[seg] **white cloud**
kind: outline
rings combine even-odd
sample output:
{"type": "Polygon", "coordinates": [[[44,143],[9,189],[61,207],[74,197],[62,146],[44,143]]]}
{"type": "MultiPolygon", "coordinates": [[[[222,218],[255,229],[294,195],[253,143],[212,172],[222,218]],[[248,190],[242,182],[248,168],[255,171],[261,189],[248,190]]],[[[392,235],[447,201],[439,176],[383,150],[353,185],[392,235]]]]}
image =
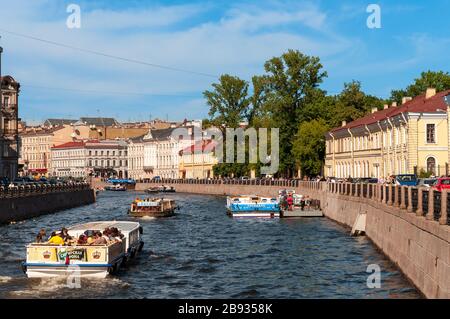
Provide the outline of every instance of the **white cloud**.
{"type": "MultiPolygon", "coordinates": [[[[42,22],[44,4],[51,2],[55,7],[55,1],[36,0],[35,4],[14,3],[9,10],[18,14],[0,12],[0,27],[5,29],[75,46],[143,61],[211,74],[231,73],[249,79],[252,74],[262,73],[264,61],[291,48],[326,59],[344,52],[352,47],[352,43],[344,37],[337,35],[328,29],[326,15],[318,7],[310,4],[302,6],[276,6],[269,9],[253,6],[234,6],[220,17],[213,20],[207,16],[199,23],[183,27],[181,23],[187,19],[204,13],[208,6],[168,6],[141,10],[96,10],[82,14],[82,29],[70,30],[65,27],[65,15],[61,17],[54,15],[42,22]],[[143,29],[136,33],[110,32],[134,27],[143,29]],[[177,24],[176,31],[164,32],[157,26],[164,27],[177,24]],[[284,26],[300,28],[302,32],[294,32],[284,26]]],[[[168,94],[203,92],[214,79],[143,66],[83,53],[5,34],[3,42],[5,49],[5,69],[14,74],[18,80],[25,84],[107,91],[117,91],[168,94]]],[[[60,12],[54,8],[52,12],[60,12]]],[[[185,104],[187,108],[193,104],[185,104]]]]}

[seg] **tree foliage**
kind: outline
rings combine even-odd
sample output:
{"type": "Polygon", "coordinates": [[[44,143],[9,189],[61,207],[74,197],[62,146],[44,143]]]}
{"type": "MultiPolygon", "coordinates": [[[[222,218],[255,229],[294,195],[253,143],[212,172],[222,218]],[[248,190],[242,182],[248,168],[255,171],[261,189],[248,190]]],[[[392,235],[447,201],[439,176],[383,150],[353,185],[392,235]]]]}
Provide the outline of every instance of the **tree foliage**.
{"type": "Polygon", "coordinates": [[[393,90],[391,93],[391,101],[394,101],[401,104],[403,97],[415,97],[423,94],[429,88],[435,88],[438,92],[443,91],[450,89],[450,75],[448,72],[438,71],[437,72],[428,70],[427,72],[422,72],[420,77],[415,79],[414,82],[405,89],[401,90],[393,90]]]}
{"type": "Polygon", "coordinates": [[[292,152],[303,174],[309,176],[319,175],[321,172],[323,159],[325,155],[325,133],[330,129],[324,119],[319,119],[317,120],[313,120],[309,122],[304,122],[299,125],[293,147],[292,152]]]}

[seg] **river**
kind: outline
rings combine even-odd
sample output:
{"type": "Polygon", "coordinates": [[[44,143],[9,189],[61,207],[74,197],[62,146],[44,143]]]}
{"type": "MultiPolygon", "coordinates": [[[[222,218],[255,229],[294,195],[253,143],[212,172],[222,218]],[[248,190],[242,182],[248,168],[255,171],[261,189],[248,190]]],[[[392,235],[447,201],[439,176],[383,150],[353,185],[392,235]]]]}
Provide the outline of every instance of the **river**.
{"type": "Polygon", "coordinates": [[[95,204],[40,217],[9,225],[0,226],[0,298],[421,298],[420,294],[406,279],[394,264],[387,259],[366,237],[350,237],[348,229],[326,218],[266,220],[234,220],[225,214],[225,198],[218,196],[175,194],[167,195],[176,199],[181,208],[176,217],[164,219],[138,219],[144,230],[143,238],[145,245],[141,255],[115,276],[100,280],[81,279],[81,289],[68,288],[64,279],[26,279],[19,264],[25,259],[25,245],[34,239],[40,228],[45,228],[48,232],[78,223],[99,220],[130,220],[126,213],[130,203],[137,194],[133,192],[102,192],[95,204]],[[381,287],[372,289],[367,288],[367,266],[375,263],[381,267],[381,287]]]}

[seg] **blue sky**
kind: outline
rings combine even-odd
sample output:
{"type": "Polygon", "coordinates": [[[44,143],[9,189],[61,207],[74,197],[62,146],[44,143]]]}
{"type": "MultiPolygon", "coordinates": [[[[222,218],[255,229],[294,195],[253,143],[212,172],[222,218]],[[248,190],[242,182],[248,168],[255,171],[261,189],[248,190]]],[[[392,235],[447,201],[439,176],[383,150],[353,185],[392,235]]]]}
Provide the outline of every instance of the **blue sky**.
{"type": "MultiPolygon", "coordinates": [[[[345,81],[360,80],[366,92],[382,97],[388,97],[391,90],[405,87],[424,70],[450,70],[450,31],[447,0],[420,1],[408,0],[361,1],[357,0],[285,1],[143,1],[93,0],[86,1],[36,0],[0,0],[0,28],[73,46],[142,61],[214,75],[229,73],[249,80],[253,74],[262,74],[265,61],[291,48],[320,57],[328,76],[322,86],[332,94],[340,92],[345,81]],[[366,7],[373,2],[381,6],[382,29],[368,29],[366,7]],[[81,29],[66,28],[67,6],[72,3],[81,5],[81,29]]],[[[201,93],[214,82],[214,78],[129,63],[59,47],[8,34],[0,30],[0,45],[4,48],[2,73],[13,75],[22,85],[19,115],[30,123],[37,123],[49,117],[112,116],[122,121],[136,121],[157,118],[180,120],[186,118],[197,119],[206,117],[208,109],[201,93]]]]}

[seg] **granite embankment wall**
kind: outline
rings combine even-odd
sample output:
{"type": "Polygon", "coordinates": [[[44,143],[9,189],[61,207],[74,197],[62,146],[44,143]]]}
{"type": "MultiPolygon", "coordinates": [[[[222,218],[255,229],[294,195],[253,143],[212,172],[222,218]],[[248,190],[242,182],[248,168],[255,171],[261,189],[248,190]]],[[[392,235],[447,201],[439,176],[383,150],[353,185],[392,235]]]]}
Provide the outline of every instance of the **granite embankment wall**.
{"type": "MultiPolygon", "coordinates": [[[[164,181],[165,186],[174,186],[177,192],[220,195],[257,194],[264,196],[275,196],[281,188],[295,189],[297,193],[307,195],[320,201],[325,216],[342,224],[352,227],[359,213],[366,213],[366,234],[380,250],[393,261],[419,290],[428,298],[450,298],[450,220],[447,211],[450,207],[450,196],[445,192],[430,191],[416,188],[373,184],[368,185],[360,184],[301,182],[287,183],[280,182],[276,185],[243,185],[246,183],[227,184],[220,182],[203,182],[186,183],[181,181],[171,182],[164,181]]],[[[135,190],[144,190],[152,186],[162,184],[138,183],[135,190]]]]}
{"type": "Polygon", "coordinates": [[[95,202],[95,191],[87,187],[78,187],[76,188],[57,189],[45,192],[28,192],[14,195],[2,196],[0,198],[0,224],[4,224],[18,221],[71,208],[90,204],[95,202]]]}

